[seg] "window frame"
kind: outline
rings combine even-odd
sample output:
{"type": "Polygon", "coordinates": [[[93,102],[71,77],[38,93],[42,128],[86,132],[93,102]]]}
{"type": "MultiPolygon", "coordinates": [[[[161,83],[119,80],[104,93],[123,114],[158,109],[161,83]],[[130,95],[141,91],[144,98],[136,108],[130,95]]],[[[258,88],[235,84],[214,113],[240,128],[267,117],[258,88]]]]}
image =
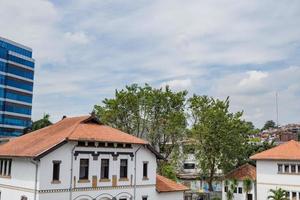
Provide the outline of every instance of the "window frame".
{"type": "Polygon", "coordinates": [[[79,180],[89,180],[89,168],[90,162],[88,158],[81,158],[79,161],[79,180]],[[81,173],[82,171],[80,170],[84,169],[85,176],[82,176],[81,173]],[[82,161],[87,161],[87,163],[82,163],[82,161]]]}
{"type": "Polygon", "coordinates": [[[120,159],[120,175],[119,173],[120,179],[128,179],[128,159],[120,159]],[[125,166],[124,164],[124,167],[122,162],[125,162],[126,164],[125,166]]]}
{"type": "Polygon", "coordinates": [[[59,182],[60,184],[60,177],[61,161],[59,160],[55,160],[53,161],[52,176],[52,183],[57,183],[59,182]],[[57,173],[57,175],[55,175],[55,169],[58,170],[57,173]],[[56,167],[59,169],[54,168],[56,167]]]}
{"type": "Polygon", "coordinates": [[[101,159],[100,174],[100,179],[109,179],[109,173],[110,169],[109,171],[110,164],[110,160],[108,158],[104,158],[102,159],[101,159]],[[106,161],[108,163],[103,163],[106,161]]]}

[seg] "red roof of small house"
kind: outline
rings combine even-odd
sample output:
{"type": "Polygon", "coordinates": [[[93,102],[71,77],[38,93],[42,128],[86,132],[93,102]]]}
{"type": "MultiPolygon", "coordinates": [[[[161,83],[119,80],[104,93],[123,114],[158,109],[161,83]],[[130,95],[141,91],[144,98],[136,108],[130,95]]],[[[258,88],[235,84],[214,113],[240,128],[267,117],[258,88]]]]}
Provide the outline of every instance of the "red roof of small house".
{"type": "Polygon", "coordinates": [[[149,145],[148,142],[136,137],[123,132],[117,129],[101,124],[95,117],[89,116],[82,116],[80,117],[65,118],[58,122],[54,124],[49,126],[16,138],[0,146],[0,156],[5,157],[29,157],[34,158],[39,156],[54,148],[63,143],[69,141],[85,141],[106,142],[127,143],[134,144],[149,145]]]}
{"type": "Polygon", "coordinates": [[[275,147],[270,149],[254,155],[250,157],[250,159],[255,160],[298,160],[299,162],[300,158],[300,143],[296,141],[292,140],[288,142],[287,142],[275,147]]]}
{"type": "Polygon", "coordinates": [[[159,192],[174,192],[185,191],[189,190],[189,188],[181,184],[177,183],[174,181],[162,176],[158,175],[156,177],[156,190],[159,192]]]}
{"type": "Polygon", "coordinates": [[[251,179],[252,180],[256,180],[256,167],[247,163],[235,169],[228,173],[225,177],[225,179],[234,179],[239,180],[241,181],[246,179],[247,178],[251,179]]]}

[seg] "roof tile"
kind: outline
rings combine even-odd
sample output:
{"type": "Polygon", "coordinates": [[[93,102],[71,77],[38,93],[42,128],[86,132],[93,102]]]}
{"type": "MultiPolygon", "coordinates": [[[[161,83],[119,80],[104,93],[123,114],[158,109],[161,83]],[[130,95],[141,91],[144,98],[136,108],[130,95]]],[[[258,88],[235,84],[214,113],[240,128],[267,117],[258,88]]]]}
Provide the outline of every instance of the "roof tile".
{"type": "Polygon", "coordinates": [[[288,142],[287,142],[275,147],[270,149],[254,155],[250,157],[250,159],[255,160],[300,160],[300,143],[296,141],[292,140],[288,142]]]}
{"type": "Polygon", "coordinates": [[[159,192],[171,192],[186,191],[190,189],[185,186],[169,179],[165,177],[158,175],[156,177],[156,190],[159,192]]]}

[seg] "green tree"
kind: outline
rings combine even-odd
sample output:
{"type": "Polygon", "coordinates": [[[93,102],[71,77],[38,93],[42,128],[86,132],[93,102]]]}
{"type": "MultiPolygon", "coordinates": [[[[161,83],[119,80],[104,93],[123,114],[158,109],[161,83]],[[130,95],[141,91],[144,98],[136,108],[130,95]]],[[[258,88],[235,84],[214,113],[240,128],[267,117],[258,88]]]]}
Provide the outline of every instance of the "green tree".
{"type": "Polygon", "coordinates": [[[287,191],[284,190],[280,188],[275,190],[273,189],[270,190],[270,191],[272,194],[268,196],[268,199],[271,200],[289,200],[289,197],[287,195],[287,191]]]}
{"type": "Polygon", "coordinates": [[[106,124],[138,137],[146,139],[159,151],[168,159],[177,160],[179,155],[179,146],[178,142],[185,137],[187,124],[185,110],[186,98],[187,92],[185,91],[174,92],[167,86],[164,88],[155,89],[147,84],[144,86],[140,86],[136,84],[132,84],[124,89],[115,91],[115,96],[112,98],[103,100],[102,105],[95,105],[93,111],[102,123],[106,124]]]}
{"type": "Polygon", "coordinates": [[[266,130],[272,128],[276,128],[277,127],[275,122],[273,120],[270,120],[266,121],[262,129],[262,130],[266,130]]]}
{"type": "Polygon", "coordinates": [[[24,134],[35,131],[48,126],[53,124],[52,123],[50,120],[50,115],[48,114],[44,114],[42,119],[40,119],[36,121],[32,122],[31,126],[24,129],[24,134]]]}
{"type": "Polygon", "coordinates": [[[237,187],[238,183],[239,182],[235,179],[231,179],[233,180],[225,180],[225,186],[227,187],[226,198],[228,200],[233,200],[234,198],[234,193],[237,187]]]}
{"type": "Polygon", "coordinates": [[[246,200],[248,200],[248,195],[249,193],[252,189],[252,180],[248,178],[247,178],[243,180],[243,187],[244,191],[246,194],[246,200]]]}
{"type": "Polygon", "coordinates": [[[246,155],[242,152],[246,149],[244,147],[247,140],[247,135],[249,130],[249,126],[245,121],[241,120],[242,112],[232,113],[229,110],[229,97],[224,101],[205,96],[199,96],[195,95],[188,100],[192,123],[192,131],[194,139],[197,141],[197,155],[196,155],[199,165],[203,172],[207,177],[210,192],[213,190],[212,183],[215,177],[216,170],[221,169],[225,173],[233,169],[241,158],[241,155],[246,155]]]}

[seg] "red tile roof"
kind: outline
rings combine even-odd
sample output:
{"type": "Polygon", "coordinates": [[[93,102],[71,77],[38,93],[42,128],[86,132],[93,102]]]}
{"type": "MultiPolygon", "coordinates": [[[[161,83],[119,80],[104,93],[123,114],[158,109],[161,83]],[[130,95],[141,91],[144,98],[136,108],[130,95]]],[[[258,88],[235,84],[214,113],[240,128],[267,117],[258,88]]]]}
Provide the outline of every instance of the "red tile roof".
{"type": "Polygon", "coordinates": [[[248,178],[252,180],[256,180],[256,167],[253,166],[247,163],[235,169],[228,173],[225,177],[225,179],[233,179],[240,180],[240,181],[245,179],[248,178]]]}
{"type": "Polygon", "coordinates": [[[0,156],[15,157],[37,157],[50,150],[54,148],[58,145],[64,142],[69,141],[87,141],[110,142],[114,142],[136,144],[143,144],[148,145],[148,142],[136,137],[123,132],[114,128],[109,127],[101,124],[97,122],[96,118],[89,116],[78,117],[66,118],[54,124],[44,128],[27,134],[16,138],[0,146],[0,156]]]}
{"type": "Polygon", "coordinates": [[[300,158],[300,143],[296,141],[292,140],[290,141],[285,143],[268,150],[262,152],[254,155],[250,157],[250,159],[255,160],[298,160],[299,162],[300,158]]]}
{"type": "Polygon", "coordinates": [[[186,191],[190,189],[185,186],[167,178],[159,175],[157,175],[156,178],[156,190],[159,192],[173,192],[186,191]]]}

